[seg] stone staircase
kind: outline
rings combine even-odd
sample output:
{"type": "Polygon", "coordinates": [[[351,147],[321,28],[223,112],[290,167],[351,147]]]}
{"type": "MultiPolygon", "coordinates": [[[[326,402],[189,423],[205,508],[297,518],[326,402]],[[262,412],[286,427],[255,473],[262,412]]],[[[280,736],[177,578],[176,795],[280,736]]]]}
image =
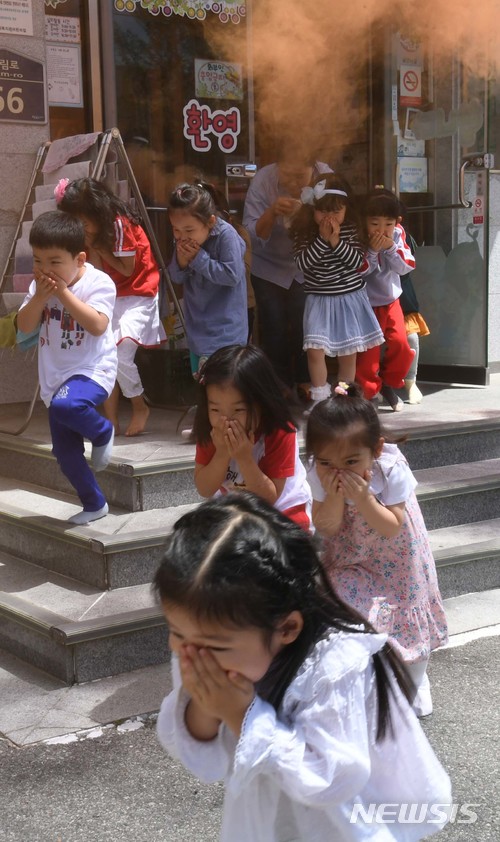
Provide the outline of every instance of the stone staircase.
{"type": "MultiPolygon", "coordinates": [[[[193,446],[182,443],[175,431],[175,416],[157,411],[156,426],[163,431],[145,446],[136,440],[119,445],[108,469],[99,475],[112,511],[106,519],[81,527],[69,526],[66,520],[79,506],[50,453],[47,433],[30,438],[30,430],[22,439],[0,434],[0,646],[71,685],[165,661],[168,656],[165,625],[149,584],[159,562],[165,538],[180,515],[199,501],[193,482],[193,446]]],[[[443,598],[500,586],[500,414],[492,419],[415,427],[403,447],[419,482],[418,496],[431,537],[443,598]]]]}

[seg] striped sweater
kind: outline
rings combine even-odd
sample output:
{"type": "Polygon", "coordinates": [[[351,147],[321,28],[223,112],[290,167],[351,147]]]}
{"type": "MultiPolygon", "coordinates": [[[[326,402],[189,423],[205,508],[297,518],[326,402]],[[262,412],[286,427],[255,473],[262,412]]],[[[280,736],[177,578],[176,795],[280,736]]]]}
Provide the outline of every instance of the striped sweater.
{"type": "Polygon", "coordinates": [[[340,243],[334,248],[318,235],[311,243],[301,242],[297,240],[294,244],[294,258],[299,269],[303,272],[304,278],[303,288],[306,294],[327,295],[341,295],[361,289],[365,286],[367,280],[358,273],[363,263],[364,252],[358,240],[355,227],[348,223],[343,223],[340,229],[340,243]]]}

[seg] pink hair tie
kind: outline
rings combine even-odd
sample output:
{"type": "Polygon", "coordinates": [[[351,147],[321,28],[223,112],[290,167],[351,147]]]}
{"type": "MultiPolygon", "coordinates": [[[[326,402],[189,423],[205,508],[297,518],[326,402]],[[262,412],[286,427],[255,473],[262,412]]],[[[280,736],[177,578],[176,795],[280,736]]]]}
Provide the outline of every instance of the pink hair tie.
{"type": "Polygon", "coordinates": [[[61,178],[54,189],[54,194],[57,205],[62,201],[64,195],[68,185],[70,183],[70,179],[66,178],[61,178]]]}
{"type": "Polygon", "coordinates": [[[338,383],[339,384],[335,387],[334,392],[335,394],[343,396],[348,396],[348,388],[349,388],[348,384],[342,381],[338,383]]]}

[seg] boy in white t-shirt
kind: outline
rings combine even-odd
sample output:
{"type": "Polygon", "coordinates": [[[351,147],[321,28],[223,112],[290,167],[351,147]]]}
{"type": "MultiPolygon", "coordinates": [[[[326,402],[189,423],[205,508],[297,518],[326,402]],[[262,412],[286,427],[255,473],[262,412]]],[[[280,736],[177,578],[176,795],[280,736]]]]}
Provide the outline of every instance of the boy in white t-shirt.
{"type": "Polygon", "coordinates": [[[115,284],[108,275],[87,263],[84,247],[85,231],[81,221],[62,211],[52,211],[40,215],[33,223],[29,238],[34,260],[34,278],[17,317],[17,326],[21,332],[28,333],[40,328],[38,361],[41,397],[48,408],[53,452],[62,471],[76,490],[84,509],[68,519],[71,524],[84,524],[103,517],[108,513],[108,505],[84,454],[84,438],[92,442],[91,464],[95,471],[103,470],[110,461],[113,444],[114,430],[112,423],[100,415],[96,408],[108,398],[116,381],[117,356],[111,323],[116,294],[115,284]]]}

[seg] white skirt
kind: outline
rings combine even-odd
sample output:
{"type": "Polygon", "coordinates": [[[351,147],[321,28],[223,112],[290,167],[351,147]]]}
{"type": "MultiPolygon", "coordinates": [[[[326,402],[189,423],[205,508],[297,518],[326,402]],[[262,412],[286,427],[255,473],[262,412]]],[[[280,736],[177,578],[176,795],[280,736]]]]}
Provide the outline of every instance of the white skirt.
{"type": "Polygon", "coordinates": [[[384,342],[383,334],[367,295],[366,287],[343,295],[324,295],[306,294],[304,314],[304,350],[311,349],[324,350],[325,354],[332,357],[342,356],[365,351],[384,342]]]}
{"type": "Polygon", "coordinates": [[[159,317],[158,294],[154,297],[136,296],[129,296],[117,297],[113,313],[112,326],[117,346],[125,339],[130,339],[138,345],[146,347],[152,347],[167,341],[166,335],[159,317]]]}

